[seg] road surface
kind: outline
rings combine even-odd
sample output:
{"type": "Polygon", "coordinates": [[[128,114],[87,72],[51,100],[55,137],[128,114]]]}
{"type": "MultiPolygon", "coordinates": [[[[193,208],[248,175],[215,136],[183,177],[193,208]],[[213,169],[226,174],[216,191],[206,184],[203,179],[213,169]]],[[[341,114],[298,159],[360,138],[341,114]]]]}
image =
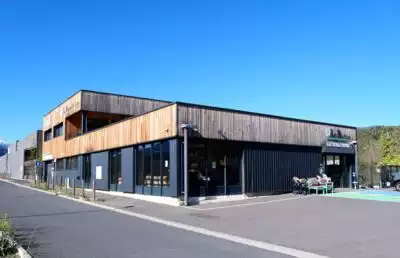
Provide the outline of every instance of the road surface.
{"type": "Polygon", "coordinates": [[[0,181],[0,212],[8,213],[16,230],[18,240],[28,251],[33,257],[128,257],[153,258],[172,257],[176,258],[193,257],[227,257],[231,258],[240,257],[289,257],[284,255],[226,241],[150,222],[109,211],[104,210],[69,200],[13,185],[0,181]]]}

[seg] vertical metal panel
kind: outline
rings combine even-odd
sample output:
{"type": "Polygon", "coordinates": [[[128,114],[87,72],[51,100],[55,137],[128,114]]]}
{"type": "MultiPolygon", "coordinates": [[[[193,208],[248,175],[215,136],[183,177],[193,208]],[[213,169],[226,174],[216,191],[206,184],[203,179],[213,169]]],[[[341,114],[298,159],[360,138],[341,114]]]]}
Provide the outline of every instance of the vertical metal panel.
{"type": "Polygon", "coordinates": [[[128,147],[130,148],[125,148],[121,149],[121,157],[122,181],[122,185],[121,190],[124,192],[133,192],[134,185],[133,160],[133,147],[128,147]]]}
{"type": "Polygon", "coordinates": [[[249,146],[245,149],[246,193],[273,193],[290,192],[292,189],[292,185],[291,180],[293,176],[302,177],[308,177],[316,175],[321,159],[321,149],[317,147],[298,146],[263,144],[249,146]]]}
{"type": "Polygon", "coordinates": [[[109,170],[108,165],[109,167],[109,153],[110,152],[106,151],[104,152],[92,153],[91,156],[91,178],[94,179],[96,178],[96,167],[98,166],[102,166],[102,175],[103,179],[101,180],[97,180],[96,183],[96,189],[103,190],[109,190],[109,183],[108,179],[109,175],[108,174],[109,170]]]}
{"type": "Polygon", "coordinates": [[[170,178],[169,182],[170,184],[167,190],[163,192],[164,197],[165,196],[169,196],[176,197],[180,196],[179,187],[178,188],[179,183],[179,179],[180,179],[178,171],[179,155],[179,146],[180,142],[178,139],[174,139],[169,141],[170,155],[170,159],[169,168],[170,178]]]}

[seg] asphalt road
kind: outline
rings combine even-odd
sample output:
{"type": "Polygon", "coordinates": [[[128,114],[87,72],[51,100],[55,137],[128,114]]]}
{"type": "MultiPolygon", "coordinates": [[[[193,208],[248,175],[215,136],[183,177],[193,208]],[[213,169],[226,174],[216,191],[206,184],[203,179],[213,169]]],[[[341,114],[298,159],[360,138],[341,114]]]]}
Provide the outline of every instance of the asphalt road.
{"type": "Polygon", "coordinates": [[[176,258],[185,257],[227,257],[231,258],[238,257],[289,257],[284,255],[242,245],[157,224],[79,203],[16,186],[0,181],[0,212],[7,212],[11,218],[17,234],[17,239],[27,250],[34,257],[143,257],[172,257],[176,258]]]}

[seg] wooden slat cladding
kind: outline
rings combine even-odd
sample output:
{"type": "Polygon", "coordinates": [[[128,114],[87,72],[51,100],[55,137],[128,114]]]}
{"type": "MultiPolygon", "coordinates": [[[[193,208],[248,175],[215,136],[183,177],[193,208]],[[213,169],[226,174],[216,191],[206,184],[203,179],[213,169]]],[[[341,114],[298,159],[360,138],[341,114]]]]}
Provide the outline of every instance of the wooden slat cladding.
{"type": "Polygon", "coordinates": [[[43,131],[44,131],[55,126],[56,125],[64,121],[65,118],[77,112],[81,109],[81,93],[83,92],[78,92],[59,106],[53,110],[43,118],[43,127],[42,125],[43,131]]]}
{"type": "Polygon", "coordinates": [[[43,142],[42,149],[43,156],[43,160],[45,160],[57,158],[62,157],[65,155],[65,141],[63,136],[60,136],[49,141],[43,142]],[[56,154],[58,155],[53,155],[56,154]]]}
{"type": "MultiPolygon", "coordinates": [[[[179,124],[188,123],[196,126],[200,135],[205,138],[216,139],[223,139],[241,141],[288,144],[312,146],[320,146],[326,139],[326,129],[338,129],[344,134],[350,136],[354,141],[356,138],[356,130],[352,128],[316,123],[264,116],[256,114],[242,113],[234,111],[228,111],[192,105],[178,104],[178,114],[179,124]]],[[[182,135],[181,129],[179,134],[182,135]]]]}
{"type": "Polygon", "coordinates": [[[109,94],[86,91],[82,91],[82,109],[86,111],[100,112],[113,114],[132,115],[136,116],[156,109],[170,104],[170,102],[161,101],[157,100],[144,99],[140,98],[109,94]]]}
{"type": "Polygon", "coordinates": [[[58,142],[57,138],[51,141],[45,142],[43,147],[47,154],[51,154],[52,158],[59,158],[73,156],[80,154],[127,146],[176,136],[176,104],[174,104],[143,115],[126,120],[120,122],[94,131],[71,139],[66,141],[58,142]]]}

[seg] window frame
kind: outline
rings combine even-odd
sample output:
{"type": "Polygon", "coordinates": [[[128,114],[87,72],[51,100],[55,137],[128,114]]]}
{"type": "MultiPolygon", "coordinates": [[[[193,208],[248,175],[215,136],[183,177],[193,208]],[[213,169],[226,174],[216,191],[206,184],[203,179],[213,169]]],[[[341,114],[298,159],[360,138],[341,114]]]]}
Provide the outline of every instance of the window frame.
{"type": "Polygon", "coordinates": [[[136,170],[135,187],[147,187],[151,188],[156,187],[170,187],[170,144],[169,140],[165,140],[146,144],[142,144],[135,147],[136,154],[134,159],[136,170]],[[153,183],[157,180],[157,184],[153,183]],[[157,160],[155,159],[157,155],[157,160]]]}
{"type": "Polygon", "coordinates": [[[65,170],[77,170],[78,168],[78,157],[76,156],[72,156],[74,157],[69,157],[64,160],[66,160],[65,163],[65,170]],[[71,164],[74,164],[74,166],[71,166],[71,164]],[[75,162],[71,162],[74,160],[75,160],[75,162]]]}
{"type": "Polygon", "coordinates": [[[118,187],[118,185],[122,185],[123,184],[122,171],[122,150],[123,149],[119,148],[113,150],[109,152],[109,184],[118,187]],[[111,180],[114,178],[116,180],[111,180]],[[116,169],[116,171],[113,170],[116,169]]]}
{"type": "Polygon", "coordinates": [[[63,159],[57,159],[55,163],[55,170],[58,171],[64,171],[66,167],[65,164],[64,159],[65,161],[64,157],[63,159]],[[59,164],[62,164],[62,167],[59,167],[59,164]]]}
{"type": "Polygon", "coordinates": [[[144,184],[144,146],[142,145],[138,146],[137,145],[135,158],[136,166],[136,178],[135,182],[136,186],[143,186],[144,184]]]}
{"type": "Polygon", "coordinates": [[[160,173],[162,184],[161,182],[162,187],[169,187],[170,185],[170,164],[171,166],[170,157],[170,144],[169,140],[167,140],[161,142],[161,175],[160,173]],[[164,157],[165,153],[168,153],[168,159],[166,159],[165,155],[164,157]],[[164,176],[166,177],[166,181],[167,183],[164,182],[164,176]],[[165,163],[167,160],[168,162],[167,166],[165,166],[165,163]],[[165,146],[167,146],[167,149],[165,149],[165,146]],[[164,151],[167,150],[167,152],[164,151]]]}
{"type": "Polygon", "coordinates": [[[44,132],[44,142],[49,141],[53,139],[53,135],[52,128],[49,129],[45,131],[44,132]]]}
{"type": "Polygon", "coordinates": [[[64,127],[63,122],[60,123],[54,126],[53,131],[53,135],[52,133],[53,139],[64,135],[64,127]]]}

